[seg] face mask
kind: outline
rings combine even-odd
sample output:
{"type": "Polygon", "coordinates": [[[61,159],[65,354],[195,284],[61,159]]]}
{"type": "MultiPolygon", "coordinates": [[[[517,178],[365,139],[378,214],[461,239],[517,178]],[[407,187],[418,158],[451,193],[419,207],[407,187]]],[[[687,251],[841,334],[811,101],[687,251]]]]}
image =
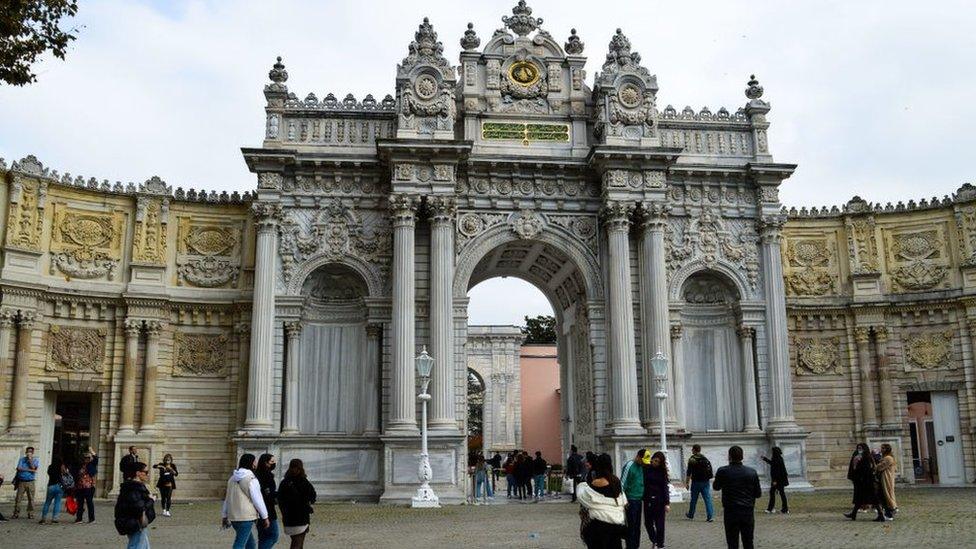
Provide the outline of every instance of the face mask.
{"type": "Polygon", "coordinates": [[[276,463],[272,463],[270,464],[269,465],[269,470],[271,471],[275,470],[276,466],[276,463]]]}

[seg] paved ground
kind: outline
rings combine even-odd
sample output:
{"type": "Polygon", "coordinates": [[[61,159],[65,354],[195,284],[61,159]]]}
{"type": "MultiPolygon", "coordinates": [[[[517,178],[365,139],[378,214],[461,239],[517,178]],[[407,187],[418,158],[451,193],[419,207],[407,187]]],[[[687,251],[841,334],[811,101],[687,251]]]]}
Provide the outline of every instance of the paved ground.
{"type": "MultiPolygon", "coordinates": [[[[495,547],[568,548],[583,547],[578,536],[577,507],[566,502],[454,507],[425,511],[374,505],[317,505],[306,547],[369,547],[375,549],[395,549],[419,547],[495,547]]],[[[840,516],[850,498],[849,493],[833,492],[791,495],[792,514],[786,516],[757,513],[757,546],[782,548],[819,547],[895,547],[956,548],[976,546],[976,488],[958,489],[905,489],[897,493],[901,509],[896,521],[883,524],[859,520],[854,524],[840,516]]],[[[112,507],[108,501],[96,503],[98,521],[92,525],[62,524],[45,526],[23,519],[0,524],[0,547],[32,548],[124,547],[123,538],[115,534],[111,519],[112,507]]],[[[173,518],[160,517],[151,527],[151,545],[156,548],[191,548],[230,547],[232,534],[218,529],[219,503],[175,504],[173,518]]],[[[720,518],[710,525],[701,517],[692,522],[682,517],[688,508],[686,503],[673,506],[667,528],[667,547],[724,547],[724,537],[720,518]]],[[[10,510],[10,503],[0,506],[7,516],[10,510]]],[[[277,546],[287,547],[286,536],[277,546]]],[[[646,535],[642,546],[648,547],[646,535]]]]}

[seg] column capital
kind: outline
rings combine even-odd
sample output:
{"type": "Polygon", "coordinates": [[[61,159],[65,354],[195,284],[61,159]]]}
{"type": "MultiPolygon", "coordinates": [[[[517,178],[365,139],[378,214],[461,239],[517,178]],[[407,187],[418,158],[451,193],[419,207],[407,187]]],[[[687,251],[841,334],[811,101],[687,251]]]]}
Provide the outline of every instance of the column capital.
{"type": "Polygon", "coordinates": [[[858,344],[867,344],[870,338],[870,334],[869,327],[865,326],[858,326],[854,328],[854,335],[855,339],[858,344]]]}
{"type": "Polygon", "coordinates": [[[128,337],[138,337],[141,331],[143,323],[143,319],[128,318],[124,320],[123,327],[128,337]]]}
{"type": "Polygon", "coordinates": [[[15,322],[16,316],[16,311],[12,309],[8,308],[0,309],[0,328],[9,328],[13,326],[15,322]]]}
{"type": "Polygon", "coordinates": [[[289,321],[284,323],[284,327],[287,338],[290,340],[296,339],[300,337],[302,332],[303,324],[301,321],[289,321]]]}
{"type": "Polygon", "coordinates": [[[786,215],[782,213],[766,214],[760,218],[757,223],[761,238],[763,243],[778,243],[781,238],[781,232],[786,220],[786,215]]]}
{"type": "Polygon", "coordinates": [[[874,330],[876,341],[879,343],[885,343],[888,339],[889,332],[887,326],[875,326],[874,330]]]}
{"type": "Polygon", "coordinates": [[[683,325],[679,324],[670,324],[670,335],[672,339],[680,339],[682,336],[683,325]]]}
{"type": "Polygon", "coordinates": [[[453,223],[456,217],[457,211],[457,202],[454,196],[432,196],[427,198],[427,204],[431,220],[434,225],[453,223]]]}
{"type": "Polygon", "coordinates": [[[251,212],[256,225],[261,229],[267,229],[275,227],[281,220],[283,214],[281,205],[277,203],[260,202],[256,202],[251,204],[251,212]]]}
{"type": "Polygon", "coordinates": [[[32,311],[22,311],[20,314],[19,324],[21,329],[25,330],[29,330],[33,328],[34,323],[39,319],[39,315],[32,311]]]}
{"type": "Polygon", "coordinates": [[[966,318],[967,325],[971,333],[971,336],[976,337],[976,317],[966,318]]]}
{"type": "Polygon", "coordinates": [[[394,227],[403,226],[414,226],[415,222],[416,211],[419,204],[419,197],[413,194],[401,193],[396,194],[391,194],[389,198],[389,205],[394,227]]]}
{"type": "Polygon", "coordinates": [[[156,339],[160,336],[161,332],[165,326],[165,322],[158,320],[147,320],[145,323],[147,333],[147,337],[151,339],[156,339]]]}
{"type": "Polygon", "coordinates": [[[654,231],[661,231],[665,228],[669,214],[672,208],[670,204],[658,202],[641,202],[641,209],[642,213],[641,220],[641,225],[645,230],[654,231]]]}
{"type": "Polygon", "coordinates": [[[382,324],[376,323],[370,323],[366,325],[365,331],[368,338],[378,338],[382,335],[383,329],[382,324]]]}
{"type": "Polygon", "coordinates": [[[601,213],[605,226],[611,231],[628,231],[630,224],[630,218],[636,207],[635,203],[627,201],[608,201],[604,203],[601,213]]]}
{"type": "Polygon", "coordinates": [[[751,339],[753,336],[754,327],[746,325],[741,325],[737,327],[737,332],[740,338],[747,339],[751,339]]]}

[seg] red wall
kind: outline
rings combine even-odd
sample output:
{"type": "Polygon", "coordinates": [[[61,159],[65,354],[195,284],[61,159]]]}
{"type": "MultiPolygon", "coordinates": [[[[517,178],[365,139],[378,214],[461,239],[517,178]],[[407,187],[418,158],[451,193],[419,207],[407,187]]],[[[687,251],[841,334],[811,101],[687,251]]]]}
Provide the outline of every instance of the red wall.
{"type": "Polygon", "coordinates": [[[551,464],[561,463],[562,458],[560,418],[559,368],[555,345],[526,345],[521,348],[520,357],[521,396],[522,406],[521,416],[523,448],[533,456],[535,451],[541,451],[543,457],[551,464]]]}

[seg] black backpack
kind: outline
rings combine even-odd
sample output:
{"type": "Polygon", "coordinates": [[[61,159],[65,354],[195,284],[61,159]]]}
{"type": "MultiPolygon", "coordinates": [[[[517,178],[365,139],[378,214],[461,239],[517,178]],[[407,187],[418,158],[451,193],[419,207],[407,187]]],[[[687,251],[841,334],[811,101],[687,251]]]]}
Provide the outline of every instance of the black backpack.
{"type": "Polygon", "coordinates": [[[708,458],[703,455],[701,455],[693,461],[694,471],[690,471],[692,477],[698,476],[703,477],[705,478],[700,480],[708,480],[714,477],[712,466],[708,458]],[[696,476],[695,473],[699,473],[696,476]]]}

